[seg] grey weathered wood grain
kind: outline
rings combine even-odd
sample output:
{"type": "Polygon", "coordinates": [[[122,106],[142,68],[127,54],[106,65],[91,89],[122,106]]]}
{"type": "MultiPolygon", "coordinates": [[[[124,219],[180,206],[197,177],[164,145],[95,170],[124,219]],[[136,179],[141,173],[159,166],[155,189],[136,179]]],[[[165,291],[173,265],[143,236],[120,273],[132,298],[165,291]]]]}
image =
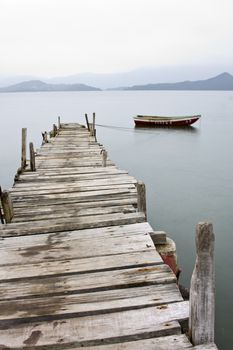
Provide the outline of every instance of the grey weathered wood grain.
{"type": "Polygon", "coordinates": [[[32,142],[29,143],[30,159],[30,167],[31,171],[36,171],[35,156],[34,147],[32,142]]]}
{"type": "Polygon", "coordinates": [[[53,276],[30,279],[26,280],[18,279],[16,281],[4,282],[1,283],[1,300],[11,300],[29,297],[47,296],[49,297],[72,294],[80,292],[93,292],[103,290],[109,290],[120,288],[126,288],[149,285],[172,283],[176,283],[176,278],[168,266],[164,264],[159,265],[142,267],[136,268],[124,269],[108,271],[104,271],[91,273],[74,274],[53,276]]]}
{"type": "Polygon", "coordinates": [[[15,213],[14,222],[0,227],[1,242],[0,247],[0,296],[0,347],[7,348],[51,349],[62,350],[73,348],[89,347],[102,349],[102,343],[107,349],[151,349],[155,347],[162,350],[168,346],[177,349],[187,349],[192,346],[181,332],[178,321],[182,321],[188,318],[188,303],[183,302],[176,283],[176,277],[168,266],[164,264],[153,243],[151,237],[161,243],[165,236],[162,232],[155,232],[145,220],[146,207],[142,200],[138,205],[140,212],[136,212],[137,202],[136,180],[125,171],[119,170],[108,158],[105,167],[102,162],[103,145],[96,143],[95,120],[94,116],[92,137],[86,128],[77,123],[68,124],[59,122],[59,132],[39,149],[35,158],[37,171],[31,172],[27,169],[18,177],[18,181],[11,191],[15,213]]]}
{"type": "MultiPolygon", "coordinates": [[[[167,350],[169,349],[174,350],[191,349],[192,347],[186,336],[182,334],[174,334],[176,335],[157,337],[159,338],[153,338],[140,340],[123,342],[109,345],[103,345],[95,346],[91,347],[91,350],[148,350],[167,350]]],[[[66,347],[65,350],[77,350],[81,348],[76,347],[70,348],[72,347],[66,347]]],[[[82,347],[82,350],[90,350],[90,347],[82,347]]],[[[206,348],[206,350],[211,350],[210,348],[206,348]]],[[[215,349],[217,348],[212,348],[215,349]]]]}
{"type": "Polygon", "coordinates": [[[14,211],[11,197],[10,193],[8,191],[4,190],[5,191],[1,192],[1,201],[4,217],[5,221],[7,224],[11,222],[14,215],[14,211]]]}
{"type": "Polygon", "coordinates": [[[23,170],[26,166],[26,149],[27,145],[26,147],[27,137],[27,130],[26,128],[22,128],[22,132],[21,149],[21,169],[23,170]]]}
{"type": "Polygon", "coordinates": [[[125,311],[102,315],[87,316],[79,318],[66,319],[49,322],[38,322],[34,324],[13,327],[10,329],[0,330],[0,343],[6,347],[21,347],[25,344],[29,343],[29,339],[33,339],[33,331],[36,342],[32,343],[37,346],[70,344],[82,346],[98,345],[102,344],[115,343],[123,340],[126,341],[142,339],[161,335],[180,334],[180,328],[177,322],[188,318],[188,307],[187,302],[169,303],[166,308],[156,307],[151,307],[135,310],[125,311]]]}
{"type": "Polygon", "coordinates": [[[194,345],[205,344],[214,342],[214,332],[215,310],[215,286],[214,263],[214,239],[213,227],[211,223],[203,223],[198,223],[196,230],[196,243],[197,255],[195,267],[192,275],[190,293],[190,313],[189,326],[190,336],[194,345]]]}
{"type": "MultiPolygon", "coordinates": [[[[54,255],[53,261],[51,255],[46,261],[45,257],[37,256],[35,248],[34,250],[35,254],[31,254],[32,258],[32,262],[30,259],[30,250],[21,250],[22,254],[17,262],[16,256],[20,255],[18,253],[10,261],[10,252],[7,257],[7,262],[11,261],[11,264],[3,264],[4,268],[0,268],[0,278],[1,282],[43,276],[51,276],[68,275],[74,273],[79,273],[101,271],[108,271],[126,268],[139,267],[143,267],[162,264],[162,258],[152,250],[136,252],[128,252],[119,254],[111,255],[111,252],[105,252],[106,255],[98,256],[93,256],[83,257],[79,255],[79,251],[72,250],[69,255],[69,258],[63,258],[61,254],[57,259],[54,255]],[[40,257],[43,259],[39,262],[40,257]]],[[[14,255],[12,250],[11,255],[14,255]]],[[[48,249],[48,255],[50,252],[48,249]]]]}
{"type": "Polygon", "coordinates": [[[1,253],[2,265],[12,264],[44,262],[56,259],[61,260],[77,258],[83,258],[101,256],[129,253],[144,251],[153,251],[156,259],[158,254],[154,249],[153,244],[148,234],[142,233],[136,233],[127,231],[127,227],[132,225],[125,225],[122,232],[117,225],[114,232],[114,226],[110,227],[90,229],[75,231],[60,232],[40,235],[16,237],[7,238],[1,241],[1,253]]]}

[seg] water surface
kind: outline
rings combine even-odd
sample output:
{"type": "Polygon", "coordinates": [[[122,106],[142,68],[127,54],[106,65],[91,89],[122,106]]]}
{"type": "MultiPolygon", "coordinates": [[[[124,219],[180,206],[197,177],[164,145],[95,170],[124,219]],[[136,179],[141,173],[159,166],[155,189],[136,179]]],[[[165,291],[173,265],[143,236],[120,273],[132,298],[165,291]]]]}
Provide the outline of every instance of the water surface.
{"type": "Polygon", "coordinates": [[[84,113],[96,112],[96,123],[107,126],[115,126],[119,128],[97,127],[97,139],[106,146],[111,158],[120,168],[128,170],[132,175],[146,183],[147,193],[148,219],[155,230],[165,230],[176,242],[180,266],[182,270],[181,283],[189,285],[195,258],[195,226],[199,221],[208,220],[213,222],[216,239],[216,320],[216,341],[220,349],[231,350],[233,346],[233,334],[231,328],[233,281],[233,257],[232,253],[233,243],[232,229],[233,225],[233,136],[233,92],[209,92],[130,91],[126,92],[73,92],[0,94],[0,183],[4,189],[11,186],[16,169],[20,164],[20,136],[22,127],[28,127],[28,142],[33,141],[39,147],[42,139],[40,131],[50,130],[60,114],[62,122],[76,122],[85,123],[84,113]],[[202,114],[202,120],[189,129],[134,129],[131,117],[137,114],[179,115],[202,114]]]}

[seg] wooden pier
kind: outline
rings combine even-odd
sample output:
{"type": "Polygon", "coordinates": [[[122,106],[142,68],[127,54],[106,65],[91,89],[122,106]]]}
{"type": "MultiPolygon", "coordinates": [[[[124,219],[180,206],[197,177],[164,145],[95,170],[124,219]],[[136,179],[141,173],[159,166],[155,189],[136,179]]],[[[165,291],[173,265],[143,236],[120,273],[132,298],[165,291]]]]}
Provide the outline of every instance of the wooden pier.
{"type": "Polygon", "coordinates": [[[189,302],[183,300],[177,285],[177,279],[169,266],[165,264],[155,248],[155,244],[166,244],[166,235],[162,232],[154,231],[146,219],[145,193],[144,186],[123,170],[119,170],[107,156],[107,152],[96,140],[96,132],[91,123],[87,129],[78,124],[61,124],[59,119],[58,128],[53,128],[53,135],[48,142],[47,133],[43,134],[44,142],[34,158],[34,147],[30,143],[30,161],[26,166],[25,144],[22,149],[22,164],[10,193],[3,191],[2,200],[6,224],[0,224],[0,349],[33,349],[54,350],[89,349],[102,350],[203,349],[217,349],[214,344],[196,346],[192,345],[182,328],[189,316],[189,302]]]}

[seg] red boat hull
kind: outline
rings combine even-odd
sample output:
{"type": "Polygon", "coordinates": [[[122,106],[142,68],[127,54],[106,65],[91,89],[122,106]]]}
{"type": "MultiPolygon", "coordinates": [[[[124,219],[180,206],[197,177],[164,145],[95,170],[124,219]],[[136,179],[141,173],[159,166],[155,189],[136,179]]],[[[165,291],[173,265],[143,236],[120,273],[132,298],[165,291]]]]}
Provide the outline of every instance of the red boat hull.
{"type": "Polygon", "coordinates": [[[158,120],[134,119],[135,125],[135,126],[144,127],[171,127],[188,126],[194,123],[199,120],[200,117],[198,116],[196,117],[188,118],[184,119],[158,120]]]}

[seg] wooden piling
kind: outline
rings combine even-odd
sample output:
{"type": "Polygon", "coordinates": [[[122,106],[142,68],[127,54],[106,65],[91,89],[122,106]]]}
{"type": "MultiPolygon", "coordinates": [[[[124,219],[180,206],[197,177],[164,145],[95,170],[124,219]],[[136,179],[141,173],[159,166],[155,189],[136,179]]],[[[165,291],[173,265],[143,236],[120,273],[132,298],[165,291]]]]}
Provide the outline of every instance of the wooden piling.
{"type": "Polygon", "coordinates": [[[26,165],[26,144],[27,134],[27,130],[26,128],[22,128],[22,138],[21,155],[21,168],[22,170],[25,169],[26,165]]]}
{"type": "Polygon", "coordinates": [[[102,155],[103,159],[102,157],[102,163],[103,167],[106,167],[107,163],[107,152],[104,148],[102,151],[102,155]]]}
{"type": "Polygon", "coordinates": [[[195,266],[191,279],[190,298],[190,306],[189,329],[190,338],[193,344],[196,345],[205,344],[214,342],[215,303],[215,285],[214,262],[214,236],[212,223],[202,222],[197,225],[196,230],[196,246],[197,254],[195,266]]]}
{"type": "Polygon", "coordinates": [[[58,129],[62,128],[61,127],[60,115],[59,117],[58,115],[58,129]]]}
{"type": "Polygon", "coordinates": [[[143,212],[147,218],[146,203],[146,190],[145,185],[142,181],[138,181],[136,187],[137,185],[137,200],[138,212],[143,212]]]}
{"type": "Polygon", "coordinates": [[[96,128],[95,117],[95,113],[93,113],[93,126],[92,124],[93,128],[93,136],[95,137],[95,141],[97,141],[96,134],[96,128]]]}
{"type": "Polygon", "coordinates": [[[31,171],[36,171],[35,156],[34,147],[32,142],[31,141],[29,145],[30,155],[30,167],[31,171]]]}
{"type": "Polygon", "coordinates": [[[96,135],[95,128],[95,113],[93,113],[93,117],[92,130],[92,135],[95,136],[96,135]]]}
{"type": "Polygon", "coordinates": [[[88,116],[89,115],[85,114],[86,123],[88,131],[90,131],[90,127],[89,123],[88,116]]]}
{"type": "Polygon", "coordinates": [[[53,124],[53,137],[55,137],[56,136],[58,132],[56,124],[53,124]]]}
{"type": "MultiPolygon", "coordinates": [[[[1,205],[0,208],[0,220],[3,225],[4,223],[4,216],[3,215],[1,205]]],[[[2,190],[0,185],[0,199],[2,195],[2,190]]]]}
{"type": "Polygon", "coordinates": [[[8,191],[4,190],[1,194],[1,200],[4,216],[5,221],[6,223],[10,223],[14,215],[12,201],[10,195],[10,193],[8,191]]]}

